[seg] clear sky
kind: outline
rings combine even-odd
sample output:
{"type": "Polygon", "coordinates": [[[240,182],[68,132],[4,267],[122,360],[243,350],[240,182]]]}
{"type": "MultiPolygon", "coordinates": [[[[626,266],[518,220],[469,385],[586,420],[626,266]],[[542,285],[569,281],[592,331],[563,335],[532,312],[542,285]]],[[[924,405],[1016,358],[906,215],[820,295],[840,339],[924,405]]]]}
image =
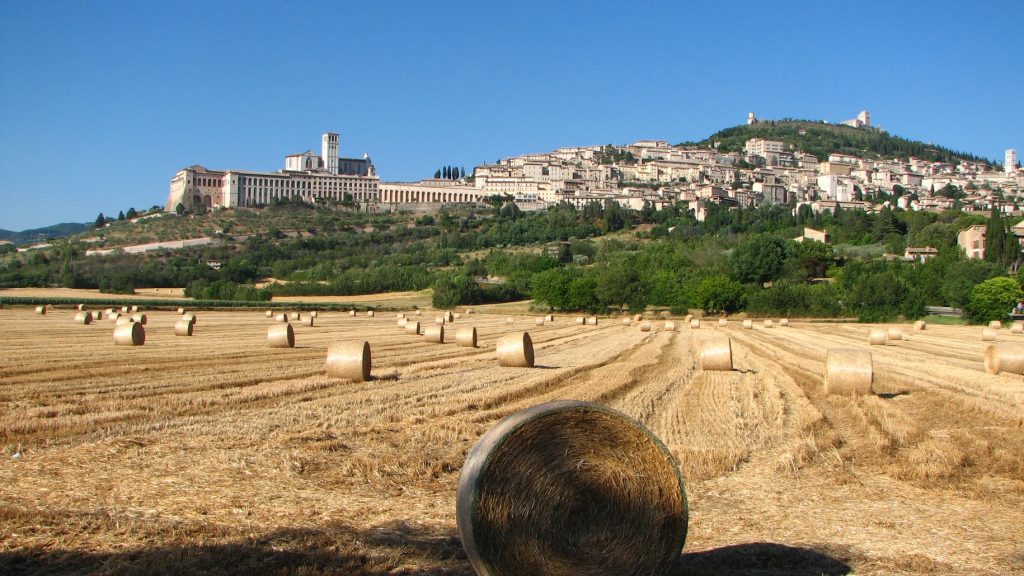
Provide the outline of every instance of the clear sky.
{"type": "Polygon", "coordinates": [[[699,2],[340,2],[200,2],[6,1],[0,10],[0,228],[18,230],[68,221],[91,221],[99,214],[164,204],[172,174],[188,165],[270,171],[283,168],[283,155],[318,148],[322,131],[340,132],[342,157],[370,154],[383,181],[426,178],[446,163],[470,168],[503,157],[573,145],[620,144],[650,138],[679,142],[704,138],[719,129],[743,123],[749,110],[766,119],[788,117],[842,121],[865,109],[890,132],[1003,161],[1003,150],[1013,147],[1024,157],[1024,2],[1017,0],[965,2],[713,1],[699,2]]]}

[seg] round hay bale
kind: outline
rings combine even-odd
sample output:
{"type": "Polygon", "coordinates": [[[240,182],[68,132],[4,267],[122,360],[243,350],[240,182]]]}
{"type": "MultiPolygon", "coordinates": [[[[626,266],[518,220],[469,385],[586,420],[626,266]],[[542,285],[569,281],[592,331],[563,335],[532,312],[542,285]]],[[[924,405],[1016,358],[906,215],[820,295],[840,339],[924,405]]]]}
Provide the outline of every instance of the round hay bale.
{"type": "Polygon", "coordinates": [[[872,355],[869,351],[858,349],[828,349],[826,356],[826,370],[824,386],[826,394],[859,395],[871,393],[873,381],[872,355]]]}
{"type": "Polygon", "coordinates": [[[473,309],[471,308],[466,308],[465,311],[466,314],[469,315],[474,313],[473,309]]]}
{"type": "Polygon", "coordinates": [[[688,322],[693,319],[693,315],[692,314],[688,314],[684,317],[684,321],[687,322],[688,322]]]}
{"type": "Polygon", "coordinates": [[[79,324],[88,325],[92,323],[92,315],[90,312],[80,311],[74,315],[74,321],[79,324]]]}
{"type": "Polygon", "coordinates": [[[185,308],[181,307],[180,306],[177,310],[177,314],[180,315],[184,315],[186,312],[185,308]]]}
{"type": "Polygon", "coordinates": [[[784,318],[779,320],[779,325],[782,327],[789,327],[790,324],[788,319],[784,318]]]}
{"type": "Polygon", "coordinates": [[[301,321],[300,323],[307,326],[312,327],[314,326],[314,322],[315,320],[313,316],[309,315],[308,315],[305,320],[301,321]]]}
{"type": "Polygon", "coordinates": [[[120,311],[122,312],[120,313],[129,313],[131,312],[131,308],[128,306],[122,306],[120,311]]]}
{"type": "Polygon", "coordinates": [[[724,318],[719,318],[718,323],[719,327],[726,327],[728,324],[728,320],[724,318]]]}
{"type": "Polygon", "coordinates": [[[732,371],[733,369],[731,346],[731,339],[727,337],[714,337],[708,339],[702,340],[700,344],[700,365],[703,371],[732,371]]]}
{"type": "Polygon", "coordinates": [[[888,334],[886,330],[880,328],[870,329],[868,341],[870,345],[885,345],[888,338],[888,334]]]}
{"type": "Polygon", "coordinates": [[[1024,346],[1017,344],[994,344],[987,347],[985,352],[984,363],[986,371],[991,374],[997,375],[1001,372],[1006,372],[1014,374],[1024,374],[1024,346]]]}
{"type": "Polygon", "coordinates": [[[554,316],[551,314],[549,314],[544,317],[544,318],[546,322],[553,322],[554,320],[554,316]]]}
{"type": "Polygon", "coordinates": [[[420,322],[416,321],[409,320],[405,325],[405,330],[406,334],[415,335],[420,334],[420,322]]]}
{"type": "Polygon", "coordinates": [[[691,329],[700,329],[701,325],[700,319],[694,318],[693,318],[689,321],[689,325],[691,329]]]}
{"type": "Polygon", "coordinates": [[[436,324],[442,325],[446,324],[444,318],[439,316],[440,317],[435,317],[434,322],[436,324]]]}
{"type": "Polygon", "coordinates": [[[131,316],[123,315],[119,315],[114,325],[118,326],[128,324],[134,322],[131,316]]]}
{"type": "Polygon", "coordinates": [[[585,318],[583,317],[576,317],[575,321],[577,325],[584,325],[585,323],[585,318]]]}
{"type": "Polygon", "coordinates": [[[462,315],[461,313],[453,313],[452,315],[452,319],[454,320],[458,320],[461,319],[462,315]]]}
{"type": "Polygon", "coordinates": [[[121,316],[121,314],[117,312],[112,312],[114,313],[108,314],[108,320],[109,320],[116,323],[116,322],[121,316]]]}
{"type": "Polygon", "coordinates": [[[311,311],[308,315],[312,318],[317,318],[318,316],[318,311],[311,311]]]}
{"type": "Polygon", "coordinates": [[[137,313],[141,311],[141,308],[137,305],[132,305],[130,311],[133,313],[137,313]]]}
{"type": "Polygon", "coordinates": [[[631,318],[627,317],[622,318],[622,325],[625,326],[630,326],[632,322],[631,318]]]}
{"type": "Polygon", "coordinates": [[[636,314],[633,316],[633,320],[637,322],[638,322],[642,320],[642,315],[640,314],[636,314]]]}
{"type": "Polygon", "coordinates": [[[268,318],[273,318],[274,314],[272,310],[267,310],[265,313],[265,317],[268,318]]]}
{"type": "Polygon", "coordinates": [[[353,309],[349,311],[349,316],[351,317],[355,317],[357,314],[356,310],[353,309]]]}
{"type": "Polygon", "coordinates": [[[458,347],[468,347],[475,348],[477,345],[477,333],[475,327],[461,327],[456,329],[456,342],[458,347]]]}
{"type": "Polygon", "coordinates": [[[444,342],[444,325],[436,325],[434,326],[429,326],[424,329],[424,339],[428,342],[443,344],[444,342]]]}
{"type": "Polygon", "coordinates": [[[186,320],[193,324],[197,323],[197,319],[194,313],[187,313],[183,315],[182,315],[181,319],[186,320]]]}
{"type": "Polygon", "coordinates": [[[982,341],[995,341],[997,336],[997,329],[990,327],[984,327],[982,334],[982,341]]]}
{"type": "Polygon", "coordinates": [[[403,313],[397,313],[396,318],[401,319],[406,317],[407,316],[403,313]]]}
{"type": "Polygon", "coordinates": [[[515,323],[515,319],[512,317],[507,317],[506,320],[506,324],[510,325],[515,323]]]}
{"type": "Polygon", "coordinates": [[[189,321],[185,319],[180,319],[174,323],[174,334],[177,336],[192,336],[193,331],[194,323],[189,321]]]}
{"type": "Polygon", "coordinates": [[[770,319],[765,319],[763,322],[763,326],[768,329],[774,328],[774,324],[772,320],[770,319]]]}
{"type": "Polygon", "coordinates": [[[591,317],[587,318],[587,324],[590,325],[596,326],[598,323],[598,319],[595,315],[591,317]]]}
{"type": "Polygon", "coordinates": [[[293,312],[288,315],[289,322],[290,321],[300,321],[301,319],[301,313],[299,312],[293,312]]]}
{"type": "MultiPolygon", "coordinates": [[[[921,331],[926,330],[926,322],[922,320],[918,320],[913,323],[914,330],[921,331]]],[[[1011,331],[1013,331],[1013,328],[1011,328],[1011,331]]]]}
{"type": "Polygon", "coordinates": [[[408,321],[408,319],[403,317],[397,320],[397,326],[401,327],[405,327],[408,321]]]}
{"type": "Polygon", "coordinates": [[[676,328],[675,322],[673,321],[666,321],[664,327],[666,331],[674,332],[676,328]]]}
{"type": "Polygon", "coordinates": [[[371,317],[371,318],[375,316],[375,311],[371,310],[368,310],[367,313],[367,317],[371,317]]]}
{"type": "Polygon", "coordinates": [[[1014,322],[1009,329],[1012,334],[1019,334],[1024,333],[1024,323],[1020,322],[1014,322]]]}
{"type": "Polygon", "coordinates": [[[84,304],[81,303],[77,305],[76,308],[79,311],[85,311],[86,308],[84,304]]]}
{"type": "Polygon", "coordinates": [[[743,321],[743,328],[746,329],[753,329],[753,321],[749,319],[747,319],[743,321]]]}
{"type": "Polygon", "coordinates": [[[903,340],[904,334],[902,328],[896,327],[890,327],[887,331],[887,336],[889,340],[903,340]]]}
{"type": "Polygon", "coordinates": [[[132,314],[131,318],[133,321],[143,325],[147,325],[147,315],[140,313],[132,314]]]}
{"type": "Polygon", "coordinates": [[[276,321],[279,322],[287,323],[289,320],[288,315],[284,313],[279,313],[275,318],[276,321]]]}
{"type": "Polygon", "coordinates": [[[668,574],[676,563],[687,534],[688,510],[685,485],[677,462],[663,444],[641,424],[614,409],[586,402],[564,400],[533,406],[505,418],[480,438],[467,456],[459,477],[456,516],[460,537],[470,563],[478,575],[574,575],[603,576],[668,574]]]}
{"type": "Polygon", "coordinates": [[[93,319],[98,321],[103,319],[103,312],[101,311],[94,311],[96,312],[92,312],[93,318],[93,319]]]}
{"type": "Polygon", "coordinates": [[[46,314],[46,310],[45,306],[36,306],[35,309],[35,313],[39,315],[44,315],[46,314]]]}
{"type": "Polygon", "coordinates": [[[415,314],[416,316],[420,316],[422,315],[422,311],[420,310],[416,310],[415,314]]]}
{"type": "Polygon", "coordinates": [[[134,322],[129,319],[124,323],[118,323],[114,330],[113,336],[115,345],[138,346],[144,345],[145,341],[145,329],[140,323],[134,322]]]}
{"type": "Polygon", "coordinates": [[[447,311],[442,314],[442,316],[446,322],[451,322],[454,320],[454,316],[452,312],[451,311],[447,311]]]}
{"type": "Polygon", "coordinates": [[[372,367],[371,350],[367,341],[355,341],[351,342],[335,342],[328,345],[326,364],[326,372],[328,377],[349,379],[355,382],[364,382],[370,380],[372,367]]]}
{"type": "Polygon", "coordinates": [[[645,320],[640,323],[640,330],[643,332],[650,332],[652,328],[652,324],[650,320],[645,320]]]}
{"type": "Polygon", "coordinates": [[[995,320],[989,322],[988,327],[996,329],[1001,329],[1002,325],[1001,321],[995,320]]]}
{"type": "Polygon", "coordinates": [[[538,326],[542,326],[546,323],[543,317],[538,317],[536,318],[535,319],[535,325],[538,326]]]}
{"type": "Polygon", "coordinates": [[[511,367],[533,367],[535,363],[534,351],[533,347],[532,340],[527,332],[520,332],[506,335],[500,338],[496,345],[497,358],[500,366],[511,367]]]}
{"type": "Polygon", "coordinates": [[[268,328],[267,336],[269,348],[290,348],[294,347],[294,330],[289,322],[281,325],[275,325],[268,328]]]}
{"type": "Polygon", "coordinates": [[[115,313],[115,309],[111,308],[108,308],[104,310],[105,314],[109,317],[111,314],[115,313]]]}

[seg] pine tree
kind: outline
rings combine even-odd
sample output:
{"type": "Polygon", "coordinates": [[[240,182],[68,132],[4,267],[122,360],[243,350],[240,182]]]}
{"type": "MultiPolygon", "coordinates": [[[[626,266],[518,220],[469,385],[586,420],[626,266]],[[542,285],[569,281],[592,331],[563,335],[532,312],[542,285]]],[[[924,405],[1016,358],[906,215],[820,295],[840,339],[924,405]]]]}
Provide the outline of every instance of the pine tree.
{"type": "Polygon", "coordinates": [[[1014,232],[1012,227],[1008,227],[1004,229],[1003,239],[1004,243],[1003,248],[1003,265],[1008,267],[1013,265],[1019,258],[1021,254],[1021,249],[1019,241],[1014,232]]]}
{"type": "Polygon", "coordinates": [[[466,175],[464,167],[460,167],[460,177],[461,179],[465,179],[466,175]]]}
{"type": "Polygon", "coordinates": [[[119,211],[119,213],[117,219],[117,220],[121,221],[125,220],[125,215],[123,211],[119,211]]]}
{"type": "Polygon", "coordinates": [[[440,179],[441,177],[441,170],[439,169],[435,171],[434,175],[434,179],[440,179]]]}
{"type": "Polygon", "coordinates": [[[100,228],[104,226],[106,222],[106,219],[101,211],[97,217],[94,223],[93,228],[100,228]]]}

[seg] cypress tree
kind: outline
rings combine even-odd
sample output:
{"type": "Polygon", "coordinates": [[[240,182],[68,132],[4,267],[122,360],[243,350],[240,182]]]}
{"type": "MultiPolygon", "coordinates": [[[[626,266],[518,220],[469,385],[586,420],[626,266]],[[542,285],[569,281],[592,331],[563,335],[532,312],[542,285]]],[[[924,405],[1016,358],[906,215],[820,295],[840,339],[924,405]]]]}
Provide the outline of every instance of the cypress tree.
{"type": "Polygon", "coordinates": [[[985,260],[991,262],[999,264],[1003,264],[1004,240],[1004,228],[997,203],[993,202],[989,221],[986,226],[985,247],[985,260]]]}

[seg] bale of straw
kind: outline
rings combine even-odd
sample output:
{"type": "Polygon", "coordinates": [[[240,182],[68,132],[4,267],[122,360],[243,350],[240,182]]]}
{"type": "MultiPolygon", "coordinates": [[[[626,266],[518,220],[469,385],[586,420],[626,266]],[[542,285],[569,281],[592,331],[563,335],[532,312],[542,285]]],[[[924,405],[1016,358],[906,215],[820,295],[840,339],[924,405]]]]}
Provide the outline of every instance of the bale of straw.
{"type": "Polygon", "coordinates": [[[1001,329],[1002,325],[1001,321],[995,320],[989,322],[988,327],[996,329],[1001,329]]]}
{"type": "Polygon", "coordinates": [[[466,308],[465,311],[466,314],[469,315],[474,313],[473,309],[471,308],[466,308]]]}
{"type": "Polygon", "coordinates": [[[633,317],[633,321],[634,321],[638,322],[642,320],[642,315],[640,314],[635,314],[633,317]]]}
{"type": "Polygon", "coordinates": [[[772,320],[770,319],[766,319],[762,322],[764,327],[769,329],[774,328],[774,324],[772,320]]]}
{"type": "Polygon", "coordinates": [[[404,318],[399,318],[397,321],[397,326],[401,327],[405,327],[408,321],[408,319],[403,317],[404,318]]]}
{"type": "Polygon", "coordinates": [[[527,332],[520,332],[506,335],[499,339],[496,345],[497,358],[500,366],[509,367],[533,367],[535,362],[534,352],[532,340],[527,332]]]}
{"type": "Polygon", "coordinates": [[[546,322],[553,322],[554,320],[554,316],[551,314],[549,314],[544,317],[544,318],[546,322]]]}
{"type": "Polygon", "coordinates": [[[82,303],[81,303],[77,305],[76,308],[79,311],[85,311],[86,308],[84,304],[82,303]]]}
{"type": "Polygon", "coordinates": [[[284,324],[275,325],[268,328],[267,336],[269,348],[290,348],[294,347],[294,330],[289,322],[284,324]]]}
{"type": "Polygon", "coordinates": [[[469,326],[471,327],[461,327],[456,329],[456,342],[458,347],[468,347],[475,348],[477,345],[477,333],[475,327],[469,326]]]}
{"type": "Polygon", "coordinates": [[[788,319],[784,318],[779,321],[780,326],[783,327],[789,327],[790,324],[788,319]]]}
{"type": "Polygon", "coordinates": [[[449,311],[445,311],[442,315],[446,322],[450,322],[454,320],[453,312],[449,311]]]}
{"type": "Polygon", "coordinates": [[[598,319],[596,316],[592,316],[588,318],[587,318],[586,324],[591,325],[596,326],[598,323],[598,319]]]}
{"type": "Polygon", "coordinates": [[[828,349],[826,356],[826,370],[824,386],[826,394],[857,395],[870,394],[872,390],[873,376],[872,356],[869,351],[860,349],[828,349]]]}
{"type": "Polygon", "coordinates": [[[180,306],[177,310],[177,314],[182,315],[184,315],[186,311],[185,308],[181,307],[180,306]]]}
{"type": "Polygon", "coordinates": [[[691,329],[700,329],[701,325],[700,319],[696,318],[692,318],[689,322],[689,325],[691,329]]]}
{"type": "Polygon", "coordinates": [[[507,317],[506,320],[506,324],[510,324],[508,325],[514,324],[515,320],[513,317],[507,317]]]}
{"type": "Polygon", "coordinates": [[[456,522],[468,560],[478,575],[665,575],[674,568],[686,538],[688,511],[685,485],[677,462],[665,446],[641,424],[612,408],[579,401],[563,400],[531,407],[505,418],[480,438],[467,456],[460,475],[457,493],[456,522]]]}
{"type": "Polygon", "coordinates": [[[74,321],[79,324],[88,325],[92,323],[92,313],[84,311],[78,311],[74,316],[74,321]]]}
{"type": "Polygon", "coordinates": [[[193,313],[187,313],[183,315],[180,319],[189,321],[190,323],[194,324],[197,322],[197,318],[195,314],[193,313]]]}
{"type": "Polygon", "coordinates": [[[1024,323],[1020,322],[1014,322],[1009,329],[1012,334],[1019,334],[1024,333],[1024,323]]]}
{"type": "Polygon", "coordinates": [[[889,340],[903,340],[904,334],[901,328],[897,327],[890,327],[887,331],[887,336],[889,340]]]}
{"type": "Polygon", "coordinates": [[[46,313],[46,307],[44,306],[36,306],[35,309],[35,313],[39,315],[45,315],[46,313]]]}
{"type": "Polygon", "coordinates": [[[141,308],[137,305],[132,305],[130,311],[133,313],[137,313],[141,311],[141,308]]]}
{"type": "Polygon", "coordinates": [[[631,318],[627,317],[622,318],[622,325],[625,326],[630,326],[632,322],[631,318]]]}
{"type": "Polygon", "coordinates": [[[435,324],[444,325],[445,321],[444,317],[438,316],[440,317],[435,317],[434,322],[435,324]]]}
{"type": "Polygon", "coordinates": [[[747,319],[743,321],[743,328],[746,329],[753,329],[753,321],[749,319],[747,319]]]}
{"type": "Polygon", "coordinates": [[[396,318],[401,319],[406,317],[407,316],[403,313],[399,312],[398,314],[397,312],[396,318]]]}
{"type": "Polygon", "coordinates": [[[719,327],[726,327],[728,324],[728,320],[724,318],[719,318],[718,323],[719,327]]]}
{"type": "Polygon", "coordinates": [[[307,316],[305,320],[301,321],[300,323],[307,326],[312,327],[314,326],[314,322],[315,320],[313,316],[309,315],[310,316],[307,316]]]}
{"type": "Polygon", "coordinates": [[[585,318],[583,317],[576,317],[575,322],[579,325],[584,325],[585,323],[585,318]]]}
{"type": "Polygon", "coordinates": [[[147,315],[140,313],[132,314],[131,319],[135,322],[145,325],[147,324],[147,315]]]}
{"type": "Polygon", "coordinates": [[[290,321],[300,321],[301,319],[301,313],[299,312],[293,312],[288,315],[289,322],[290,321]]]}
{"type": "Polygon", "coordinates": [[[880,328],[870,329],[868,341],[870,345],[885,345],[888,338],[888,334],[886,330],[880,328]]]}
{"type": "Polygon", "coordinates": [[[119,315],[114,324],[117,326],[123,325],[134,322],[133,318],[131,316],[123,315],[119,315]]]}
{"type": "Polygon", "coordinates": [[[420,323],[417,321],[409,320],[405,325],[405,330],[406,334],[416,335],[420,334],[420,323]]]}
{"type": "Polygon", "coordinates": [[[92,312],[93,318],[93,319],[98,321],[103,319],[103,312],[101,311],[94,311],[96,312],[92,312]]]}
{"type": "Polygon", "coordinates": [[[331,378],[342,378],[351,380],[355,382],[364,382],[370,380],[372,367],[371,350],[367,341],[353,341],[351,342],[338,342],[330,343],[327,350],[326,367],[327,376],[331,378]]]}
{"type": "Polygon", "coordinates": [[[129,313],[131,312],[131,308],[128,306],[122,306],[120,311],[122,312],[120,313],[129,313]]]}
{"type": "Polygon", "coordinates": [[[145,328],[140,324],[129,319],[126,323],[118,323],[114,330],[113,336],[115,345],[136,346],[144,345],[145,341],[145,328]]]}
{"type": "Polygon", "coordinates": [[[416,310],[415,315],[417,316],[421,316],[422,314],[422,310],[416,310]]]}
{"type": "Polygon", "coordinates": [[[914,330],[919,331],[927,330],[926,329],[926,322],[922,320],[918,320],[914,322],[913,326],[914,330]]]}
{"type": "Polygon", "coordinates": [[[318,316],[318,311],[311,311],[309,314],[309,316],[313,318],[317,318],[318,316]]]}
{"type": "Polygon", "coordinates": [[[990,327],[984,327],[982,334],[982,341],[995,341],[997,336],[997,329],[990,327]]]}
{"type": "Polygon", "coordinates": [[[538,326],[542,326],[546,323],[543,317],[538,317],[536,318],[535,319],[535,325],[538,326]]]}
{"type": "Polygon", "coordinates": [[[427,326],[423,331],[424,338],[427,342],[440,343],[444,343],[444,325],[427,326]]]}
{"type": "Polygon", "coordinates": [[[177,336],[192,336],[193,331],[194,323],[189,321],[185,319],[180,319],[174,323],[174,334],[177,336]]]}
{"type": "Polygon", "coordinates": [[[462,315],[461,313],[453,313],[452,315],[452,319],[455,320],[461,319],[462,315]]]}
{"type": "Polygon", "coordinates": [[[700,365],[703,371],[732,371],[733,367],[731,347],[731,340],[727,337],[714,337],[700,341],[700,365]]]}
{"type": "Polygon", "coordinates": [[[121,316],[121,314],[117,312],[113,312],[113,313],[108,314],[108,320],[109,320],[116,323],[116,322],[121,316]]]}
{"type": "Polygon", "coordinates": [[[367,316],[370,317],[374,317],[375,315],[375,311],[373,310],[368,310],[367,312],[367,316]]]}
{"type": "Polygon", "coordinates": [[[652,324],[650,320],[645,320],[640,323],[640,330],[643,332],[650,332],[652,328],[652,324]]]}
{"type": "Polygon", "coordinates": [[[986,371],[991,374],[997,375],[1001,372],[1006,372],[1014,374],[1024,374],[1024,346],[1017,344],[994,344],[987,347],[985,352],[984,363],[986,371]]]}
{"type": "Polygon", "coordinates": [[[112,314],[115,313],[115,309],[111,308],[107,308],[104,312],[108,317],[112,314]]]}
{"type": "Polygon", "coordinates": [[[666,331],[674,332],[676,328],[675,322],[673,321],[666,321],[664,327],[666,331]]]}
{"type": "Polygon", "coordinates": [[[272,310],[267,310],[265,313],[265,317],[268,318],[273,318],[274,316],[274,314],[272,310]]]}
{"type": "Polygon", "coordinates": [[[687,322],[688,322],[693,319],[693,315],[692,314],[688,314],[684,317],[684,321],[687,322]]]}
{"type": "Polygon", "coordinates": [[[349,311],[349,316],[351,317],[355,317],[357,314],[356,310],[353,309],[349,311]]]}
{"type": "Polygon", "coordinates": [[[275,319],[278,323],[279,322],[287,323],[289,320],[288,314],[284,313],[279,313],[281,314],[276,315],[275,319]]]}

